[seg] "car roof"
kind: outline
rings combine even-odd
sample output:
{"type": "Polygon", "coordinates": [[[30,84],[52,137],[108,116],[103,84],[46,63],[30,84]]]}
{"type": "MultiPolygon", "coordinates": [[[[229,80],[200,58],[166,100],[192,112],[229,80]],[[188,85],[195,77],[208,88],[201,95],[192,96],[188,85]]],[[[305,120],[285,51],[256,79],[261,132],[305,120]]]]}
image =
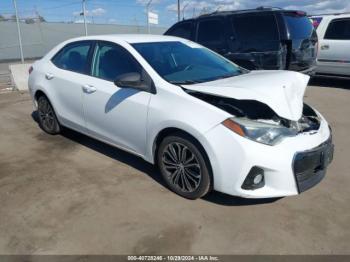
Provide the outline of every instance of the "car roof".
{"type": "Polygon", "coordinates": [[[246,14],[255,13],[270,12],[289,13],[296,13],[305,14],[306,16],[306,12],[298,10],[289,10],[273,7],[259,7],[255,9],[252,9],[236,10],[228,11],[218,11],[211,13],[202,15],[194,19],[196,19],[205,17],[220,16],[225,16],[239,14],[246,14]]]}
{"type": "Polygon", "coordinates": [[[110,34],[106,35],[98,35],[86,36],[74,38],[69,40],[69,42],[72,42],[88,40],[106,41],[119,42],[126,42],[131,44],[134,43],[160,42],[177,41],[184,41],[181,38],[172,36],[157,35],[141,34],[110,34]]]}
{"type": "Polygon", "coordinates": [[[171,28],[175,25],[188,22],[194,22],[199,19],[205,18],[216,17],[224,17],[232,15],[241,14],[251,14],[268,12],[283,13],[298,13],[307,16],[307,13],[303,11],[297,10],[288,10],[280,8],[272,7],[259,7],[255,9],[234,10],[228,11],[217,11],[210,13],[201,15],[197,17],[188,19],[185,19],[174,24],[171,28]]]}
{"type": "Polygon", "coordinates": [[[336,13],[332,14],[323,14],[315,15],[311,15],[310,18],[326,17],[337,18],[348,18],[350,17],[350,13],[336,13]]]}

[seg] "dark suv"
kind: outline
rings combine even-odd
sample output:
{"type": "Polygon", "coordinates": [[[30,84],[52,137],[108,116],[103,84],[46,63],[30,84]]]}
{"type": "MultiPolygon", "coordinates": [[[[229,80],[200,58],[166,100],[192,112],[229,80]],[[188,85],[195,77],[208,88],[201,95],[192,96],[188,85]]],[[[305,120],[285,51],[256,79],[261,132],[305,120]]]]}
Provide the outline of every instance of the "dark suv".
{"type": "Polygon", "coordinates": [[[318,41],[316,32],[310,20],[307,16],[305,12],[287,10],[272,8],[256,8],[258,9],[234,11],[218,12],[200,16],[198,18],[181,21],[172,26],[165,34],[185,38],[199,43],[215,51],[243,67],[252,70],[256,70],[265,69],[269,70],[282,69],[298,71],[309,74],[313,74],[316,58],[318,41]]]}

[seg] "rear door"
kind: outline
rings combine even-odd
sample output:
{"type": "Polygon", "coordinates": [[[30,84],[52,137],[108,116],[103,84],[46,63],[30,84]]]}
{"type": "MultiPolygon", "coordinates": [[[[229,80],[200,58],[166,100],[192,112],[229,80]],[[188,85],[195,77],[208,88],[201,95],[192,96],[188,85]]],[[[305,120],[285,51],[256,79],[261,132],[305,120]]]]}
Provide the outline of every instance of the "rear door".
{"type": "Polygon", "coordinates": [[[301,71],[309,69],[315,66],[317,53],[318,44],[318,40],[316,32],[312,23],[311,19],[308,18],[304,12],[293,11],[289,12],[283,12],[282,15],[285,22],[287,34],[287,39],[290,44],[288,48],[289,50],[289,54],[287,60],[287,69],[295,71],[301,71]]]}
{"type": "Polygon", "coordinates": [[[45,69],[45,85],[47,86],[53,100],[52,102],[60,122],[66,126],[81,131],[85,132],[85,124],[82,106],[82,85],[89,77],[89,57],[91,54],[93,45],[92,41],[79,41],[68,44],[51,59],[52,64],[45,69]]]}
{"type": "Polygon", "coordinates": [[[320,45],[320,49],[318,59],[318,64],[317,73],[333,74],[349,76],[350,74],[350,18],[332,19],[323,32],[323,39],[320,45]]]}

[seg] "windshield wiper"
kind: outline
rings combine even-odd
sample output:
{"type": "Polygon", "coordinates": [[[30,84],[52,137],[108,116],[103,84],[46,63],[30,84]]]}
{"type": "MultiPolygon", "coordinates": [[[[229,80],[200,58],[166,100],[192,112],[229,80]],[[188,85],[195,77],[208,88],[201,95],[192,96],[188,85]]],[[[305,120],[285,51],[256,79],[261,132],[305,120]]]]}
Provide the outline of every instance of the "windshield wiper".
{"type": "Polygon", "coordinates": [[[219,76],[212,78],[206,79],[200,82],[209,82],[218,80],[232,77],[238,76],[244,73],[241,71],[236,72],[238,73],[233,73],[219,76]]]}
{"type": "Polygon", "coordinates": [[[228,74],[224,75],[209,79],[195,80],[176,81],[169,81],[170,83],[178,85],[186,84],[191,85],[189,84],[194,84],[206,82],[213,81],[221,79],[223,79],[233,77],[245,73],[240,70],[235,73],[228,74]]]}
{"type": "Polygon", "coordinates": [[[232,77],[237,76],[240,74],[238,73],[239,74],[236,73],[234,74],[229,74],[220,76],[215,79],[215,80],[228,78],[232,77]]]}
{"type": "Polygon", "coordinates": [[[190,84],[188,85],[193,84],[201,83],[201,81],[190,80],[187,80],[183,81],[169,81],[170,83],[178,85],[185,84],[190,84]]]}

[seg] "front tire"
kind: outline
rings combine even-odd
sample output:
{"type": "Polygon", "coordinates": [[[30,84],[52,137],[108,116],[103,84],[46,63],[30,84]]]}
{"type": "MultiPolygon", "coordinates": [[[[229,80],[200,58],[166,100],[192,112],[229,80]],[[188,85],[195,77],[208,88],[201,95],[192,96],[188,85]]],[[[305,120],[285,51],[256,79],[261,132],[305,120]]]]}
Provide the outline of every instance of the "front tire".
{"type": "Polygon", "coordinates": [[[39,125],[43,131],[44,131],[49,134],[54,135],[60,133],[61,129],[55,113],[53,108],[50,102],[46,96],[43,95],[38,98],[38,113],[39,125]]]}
{"type": "Polygon", "coordinates": [[[182,135],[174,135],[166,137],[160,144],[157,156],[158,165],[163,178],[170,189],[181,196],[190,199],[196,199],[201,197],[208,193],[210,189],[211,181],[210,170],[203,151],[195,140],[190,137],[180,134],[182,135]]]}

